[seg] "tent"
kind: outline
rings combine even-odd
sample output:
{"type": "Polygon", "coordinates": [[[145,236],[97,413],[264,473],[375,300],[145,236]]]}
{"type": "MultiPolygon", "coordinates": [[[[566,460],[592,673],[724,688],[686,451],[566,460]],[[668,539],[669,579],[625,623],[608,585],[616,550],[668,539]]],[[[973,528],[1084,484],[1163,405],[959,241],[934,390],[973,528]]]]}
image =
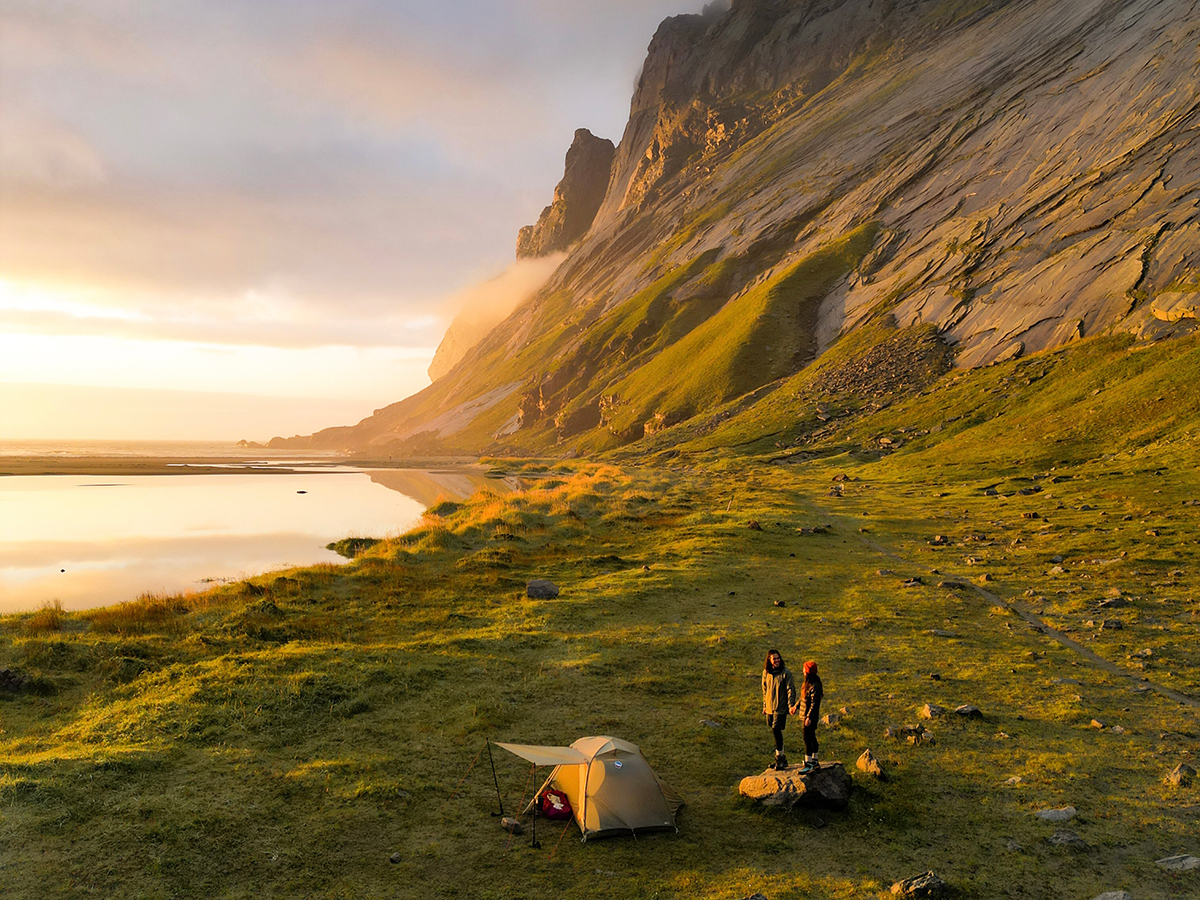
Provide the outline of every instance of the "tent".
{"type": "Polygon", "coordinates": [[[549,777],[537,793],[551,786],[567,794],[584,841],[590,838],[655,830],[676,829],[675,814],[683,804],[682,798],[658,777],[635,744],[608,736],[593,736],[578,739],[568,747],[528,745],[496,742],[496,745],[539,766],[555,766],[549,777]]]}

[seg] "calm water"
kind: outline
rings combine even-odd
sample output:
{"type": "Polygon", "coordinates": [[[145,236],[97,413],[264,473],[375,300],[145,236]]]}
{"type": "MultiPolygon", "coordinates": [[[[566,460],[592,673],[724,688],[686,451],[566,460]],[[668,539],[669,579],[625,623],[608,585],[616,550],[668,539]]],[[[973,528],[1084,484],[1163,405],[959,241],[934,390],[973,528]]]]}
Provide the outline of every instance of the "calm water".
{"type": "Polygon", "coordinates": [[[482,487],[504,491],[505,485],[474,473],[401,470],[358,471],[331,466],[299,474],[128,476],[0,476],[0,613],[33,609],[47,601],[60,600],[67,609],[94,607],[132,599],[144,592],[186,592],[205,588],[213,580],[237,579],[283,567],[345,560],[324,548],[327,543],[349,536],[386,537],[412,528],[425,508],[440,496],[462,497],[482,487]]]}

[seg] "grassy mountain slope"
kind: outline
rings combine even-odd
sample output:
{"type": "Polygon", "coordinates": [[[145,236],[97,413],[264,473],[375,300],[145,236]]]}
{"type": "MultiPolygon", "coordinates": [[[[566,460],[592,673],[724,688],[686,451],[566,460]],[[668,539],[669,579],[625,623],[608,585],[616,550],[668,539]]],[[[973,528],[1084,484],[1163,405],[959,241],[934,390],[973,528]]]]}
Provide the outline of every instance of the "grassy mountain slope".
{"type": "Polygon", "coordinates": [[[960,367],[977,367],[1104,334],[1132,334],[1145,342],[1196,331],[1200,261],[1200,157],[1197,0],[1127,0],[874,3],[870,0],[745,0],[724,13],[669,18],[652,39],[601,211],[543,290],[493,331],[429,389],[356,425],[293,440],[292,445],[406,454],[463,453],[572,455],[640,440],[691,415],[707,416],[739,391],[794,374],[855,330],[886,324],[935,327],[960,367]],[[835,278],[817,272],[802,288],[809,303],[763,328],[755,324],[763,284],[869,223],[874,229],[835,278]],[[745,378],[748,359],[772,377],[745,378]]]}
{"type": "MultiPolygon", "coordinates": [[[[349,564],[274,573],[205,593],[70,614],[48,610],[0,619],[0,665],[29,679],[25,692],[0,694],[0,891],[6,897],[146,896],[663,897],[881,898],[894,880],[933,868],[962,896],[1087,897],[1122,888],[1143,899],[1188,897],[1197,874],[1164,872],[1154,860],[1195,850],[1196,790],[1166,786],[1162,776],[1193,754],[1200,731],[1200,657],[1196,651],[1200,505],[1197,338],[1142,347],[1106,338],[976,371],[948,371],[918,330],[881,328],[852,352],[827,354],[808,382],[791,381],[702,434],[694,421],[662,432],[657,465],[623,448],[613,464],[496,462],[526,481],[527,490],[436,505],[413,533],[378,544],[349,564]],[[485,738],[553,743],[605,732],[638,742],[659,773],[686,797],[679,834],[579,844],[573,832],[542,829],[540,851],[498,829],[489,771],[477,767],[459,784],[485,738]],[[822,757],[851,763],[870,746],[892,776],[883,784],[859,776],[847,811],[786,814],[753,809],[731,787],[767,762],[770,738],[758,715],[758,669],[770,644],[792,662],[820,659],[836,727],[821,728],[822,757]],[[927,721],[935,741],[917,746],[883,736],[884,727],[914,724],[923,703],[979,705],[985,719],[927,721]],[[878,345],[894,360],[902,342],[925,373],[921,390],[888,394],[890,373],[854,367],[878,345]],[[1035,810],[1069,805],[1086,850],[1057,847],[1035,810]],[[525,598],[528,577],[551,577],[563,590],[554,602],[525,598]]],[[[517,808],[529,770],[496,751],[506,811],[517,808]]]]}

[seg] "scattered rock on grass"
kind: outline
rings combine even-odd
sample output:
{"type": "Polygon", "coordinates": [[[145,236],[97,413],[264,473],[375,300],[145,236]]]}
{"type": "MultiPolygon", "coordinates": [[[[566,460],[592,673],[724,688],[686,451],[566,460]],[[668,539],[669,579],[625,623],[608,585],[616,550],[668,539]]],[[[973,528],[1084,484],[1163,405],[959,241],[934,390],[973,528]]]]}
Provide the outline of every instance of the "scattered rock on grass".
{"type": "Polygon", "coordinates": [[[761,893],[757,892],[743,899],[744,900],[769,900],[766,896],[761,893]]]}
{"type": "Polygon", "coordinates": [[[1090,723],[1090,727],[1098,730],[1102,730],[1106,727],[1105,723],[1097,719],[1093,718],[1090,723]]]}
{"type": "Polygon", "coordinates": [[[512,834],[517,835],[523,834],[523,826],[521,822],[515,818],[505,816],[501,819],[502,828],[512,834]]]}
{"type": "Polygon", "coordinates": [[[1006,844],[1006,850],[1010,853],[1020,853],[1024,851],[1023,846],[1015,840],[1010,839],[1006,844]]]}
{"type": "Polygon", "coordinates": [[[24,689],[25,685],[26,679],[18,673],[9,669],[0,669],[0,693],[10,693],[14,694],[19,693],[24,689]]]}
{"type": "Polygon", "coordinates": [[[556,599],[559,595],[559,589],[553,582],[543,579],[533,579],[528,582],[527,587],[527,596],[532,599],[556,599]]]}
{"type": "Polygon", "coordinates": [[[926,719],[934,719],[944,714],[945,709],[937,705],[926,703],[919,712],[919,717],[926,719]]]}
{"type": "Polygon", "coordinates": [[[868,747],[858,759],[856,763],[856,768],[880,781],[887,781],[887,776],[881,764],[868,747]]]}
{"type": "Polygon", "coordinates": [[[1187,787],[1191,785],[1196,775],[1196,770],[1191,766],[1185,763],[1181,763],[1165,777],[1165,782],[1169,785],[1183,787],[1187,787]]]}
{"type": "Polygon", "coordinates": [[[1132,900],[1131,895],[1122,890],[1104,892],[1093,899],[1095,900],[1132,900]]]}
{"type": "Polygon", "coordinates": [[[955,713],[966,718],[971,718],[982,719],[983,715],[979,708],[969,704],[965,704],[955,708],[955,713]]]}
{"type": "Polygon", "coordinates": [[[922,874],[905,879],[892,885],[890,892],[904,898],[932,898],[945,896],[949,889],[948,885],[931,870],[922,874]]]}
{"type": "Polygon", "coordinates": [[[392,854],[389,858],[390,863],[397,864],[401,862],[403,857],[399,852],[397,852],[392,854]]]}
{"type": "Polygon", "coordinates": [[[1052,822],[1063,822],[1068,821],[1077,815],[1077,810],[1072,806],[1060,808],[1037,810],[1035,814],[1039,819],[1052,822]]]}
{"type": "Polygon", "coordinates": [[[700,725],[710,728],[720,728],[722,727],[720,723],[707,719],[700,719],[700,725]]]}
{"type": "Polygon", "coordinates": [[[772,603],[776,607],[786,607],[786,601],[782,599],[777,599],[772,603]]]}
{"type": "Polygon", "coordinates": [[[836,727],[840,722],[840,716],[837,714],[827,714],[821,718],[820,722],[827,727],[836,727]]]}
{"type": "Polygon", "coordinates": [[[1057,830],[1047,839],[1050,844],[1076,850],[1083,850],[1088,849],[1088,844],[1078,835],[1074,832],[1069,830],[1057,830]]]}
{"type": "Polygon", "coordinates": [[[1200,870],[1200,857],[1188,855],[1179,855],[1157,860],[1156,863],[1159,867],[1169,871],[1181,871],[1179,872],[1200,870]]]}

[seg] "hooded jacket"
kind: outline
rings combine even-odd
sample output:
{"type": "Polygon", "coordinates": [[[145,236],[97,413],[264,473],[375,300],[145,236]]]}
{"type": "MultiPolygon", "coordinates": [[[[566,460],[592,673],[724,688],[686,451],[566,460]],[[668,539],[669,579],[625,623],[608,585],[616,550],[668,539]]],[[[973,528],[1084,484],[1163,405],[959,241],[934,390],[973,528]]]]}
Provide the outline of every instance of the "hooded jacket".
{"type": "Polygon", "coordinates": [[[820,716],[820,705],[823,698],[823,685],[819,675],[813,674],[805,679],[801,687],[801,700],[799,712],[802,721],[812,720],[814,725],[820,716]]]}
{"type": "Polygon", "coordinates": [[[767,715],[783,715],[788,713],[790,707],[795,706],[797,702],[797,691],[792,673],[785,666],[781,666],[776,672],[764,669],[762,676],[763,702],[763,712],[767,715]]]}

